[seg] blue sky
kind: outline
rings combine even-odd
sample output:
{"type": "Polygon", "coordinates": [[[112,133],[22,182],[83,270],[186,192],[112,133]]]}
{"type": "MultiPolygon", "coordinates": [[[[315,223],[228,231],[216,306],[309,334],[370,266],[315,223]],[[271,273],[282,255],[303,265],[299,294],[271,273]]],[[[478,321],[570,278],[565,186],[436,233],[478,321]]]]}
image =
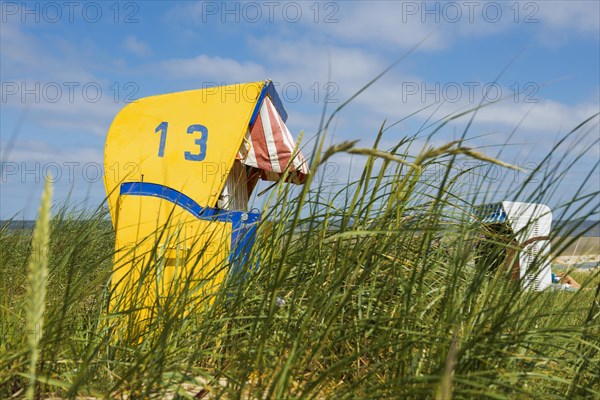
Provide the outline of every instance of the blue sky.
{"type": "MultiPolygon", "coordinates": [[[[331,100],[339,104],[422,39],[431,35],[420,47],[338,115],[329,134],[330,142],[359,139],[362,146],[371,144],[382,121],[394,122],[428,105],[438,107],[437,118],[478,104],[488,87],[488,97],[504,96],[508,99],[480,111],[470,132],[472,146],[491,146],[505,143],[515,126],[524,118],[502,156],[505,161],[536,164],[560,136],[600,109],[600,10],[598,1],[419,2],[363,1],[339,2],[206,2],[179,1],[115,2],[3,2],[0,37],[2,94],[0,127],[3,163],[0,196],[0,217],[33,218],[39,201],[44,171],[61,174],[55,185],[56,201],[97,206],[106,194],[100,177],[105,136],[113,117],[130,100],[146,96],[221,84],[271,79],[277,83],[289,115],[288,126],[295,137],[303,129],[307,138],[317,131],[327,88],[334,90],[331,100]],[[496,83],[496,77],[510,64],[496,83]]],[[[597,118],[586,137],[579,138],[570,152],[588,151],[551,203],[569,197],[600,156],[597,140],[600,135],[597,118]]],[[[402,137],[413,133],[431,114],[425,111],[387,131],[383,143],[389,148],[402,137]]],[[[335,178],[343,181],[360,160],[336,158],[335,178]]],[[[444,143],[456,137],[468,120],[459,120],[434,138],[435,143],[444,143]]],[[[586,190],[600,191],[598,171],[586,190]]],[[[488,152],[495,156],[496,147],[488,147],[488,152]]]]}

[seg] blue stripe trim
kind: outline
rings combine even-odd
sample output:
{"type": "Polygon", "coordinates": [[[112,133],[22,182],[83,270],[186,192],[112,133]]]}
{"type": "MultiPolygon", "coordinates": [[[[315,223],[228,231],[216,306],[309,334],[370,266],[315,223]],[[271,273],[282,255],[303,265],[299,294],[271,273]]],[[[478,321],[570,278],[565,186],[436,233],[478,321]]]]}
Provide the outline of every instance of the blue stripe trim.
{"type": "Polygon", "coordinates": [[[288,115],[278,94],[272,81],[268,80],[264,84],[260,94],[254,110],[250,119],[249,126],[252,126],[257,118],[264,99],[267,95],[270,97],[276,110],[282,119],[284,123],[287,121],[288,115]]]}
{"type": "Polygon", "coordinates": [[[288,115],[278,94],[272,81],[269,81],[267,85],[267,94],[271,99],[275,108],[279,114],[284,123],[287,121],[288,115]]]}
{"type": "Polygon", "coordinates": [[[127,182],[120,185],[120,195],[127,195],[157,197],[166,200],[183,208],[201,220],[217,221],[224,222],[241,223],[244,213],[247,218],[245,223],[251,223],[256,222],[260,219],[261,213],[252,213],[240,211],[230,211],[207,207],[203,207],[186,195],[174,189],[159,184],[144,182],[127,182]]]}
{"type": "Polygon", "coordinates": [[[250,119],[249,126],[253,125],[258,115],[261,106],[265,96],[266,96],[267,92],[267,86],[266,82],[263,86],[254,110],[250,119]]]}
{"type": "Polygon", "coordinates": [[[506,222],[507,215],[501,203],[492,203],[476,206],[474,209],[476,215],[480,218],[482,223],[501,223],[506,222]]]}
{"type": "Polygon", "coordinates": [[[229,258],[232,265],[229,275],[235,275],[241,271],[248,261],[248,255],[254,243],[256,234],[257,224],[260,220],[262,214],[239,211],[230,211],[207,207],[203,207],[186,195],[176,190],[170,188],[163,185],[145,182],[127,182],[120,185],[120,195],[140,196],[157,197],[166,200],[183,208],[201,220],[212,221],[227,222],[232,224],[231,244],[231,250],[229,258]]]}
{"type": "Polygon", "coordinates": [[[221,210],[209,208],[203,208],[191,198],[180,192],[165,186],[157,184],[144,182],[127,182],[120,185],[120,195],[127,195],[157,197],[166,200],[179,206],[185,209],[199,219],[204,220],[215,220],[225,222],[229,222],[230,220],[227,215],[229,212],[221,210]]]}
{"type": "Polygon", "coordinates": [[[156,197],[166,200],[183,208],[199,219],[205,221],[212,221],[227,222],[231,223],[231,251],[229,255],[229,260],[232,266],[230,271],[230,275],[235,275],[241,272],[248,263],[248,256],[256,238],[256,225],[260,220],[261,214],[241,211],[233,211],[221,210],[217,208],[202,207],[192,199],[184,194],[174,189],[156,183],[142,182],[126,182],[121,184],[120,192],[121,196],[141,196],[156,197]]]}

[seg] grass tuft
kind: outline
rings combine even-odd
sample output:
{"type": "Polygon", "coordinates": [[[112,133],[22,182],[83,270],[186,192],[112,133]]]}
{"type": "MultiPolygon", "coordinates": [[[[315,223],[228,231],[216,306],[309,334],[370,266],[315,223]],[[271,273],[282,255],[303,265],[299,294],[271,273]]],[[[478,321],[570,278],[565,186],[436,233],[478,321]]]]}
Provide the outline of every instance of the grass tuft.
{"type": "Polygon", "coordinates": [[[26,394],[27,399],[32,400],[35,394],[38,364],[40,353],[39,342],[43,336],[46,293],[48,282],[48,269],[50,226],[50,216],[52,192],[52,186],[50,179],[46,179],[45,185],[33,233],[28,272],[28,285],[25,297],[26,301],[26,323],[27,343],[29,354],[29,383],[26,394]]]}
{"type": "MultiPolygon", "coordinates": [[[[504,187],[503,199],[543,203],[554,199],[574,169],[589,171],[579,190],[553,207],[554,220],[571,222],[555,230],[568,233],[553,239],[555,253],[577,242],[584,232],[573,224],[597,216],[599,192],[593,186],[599,164],[585,162],[589,149],[573,154],[573,146],[596,119],[590,118],[561,139],[525,183],[490,183],[481,167],[465,170],[456,167],[460,162],[475,159],[484,166],[512,168],[510,164],[454,141],[438,147],[417,140],[423,133],[408,135],[389,148],[382,148],[383,124],[372,148],[356,148],[353,141],[325,148],[325,132],[318,140],[306,186],[295,190],[279,181],[273,189],[244,272],[226,281],[216,292],[199,290],[195,272],[204,265],[200,257],[192,260],[190,268],[173,280],[173,287],[149,301],[146,295],[159,287],[166,264],[165,236],[173,232],[156,232],[154,246],[128,249],[128,254],[137,254],[137,280],[131,286],[133,300],[112,313],[110,305],[115,236],[105,210],[79,211],[65,207],[50,218],[50,186],[47,182],[35,230],[0,227],[0,315],[2,340],[0,344],[0,397],[116,398],[293,399],[409,398],[536,398],[600,398],[600,269],[580,270],[572,275],[583,285],[577,292],[525,291],[501,268],[480,268],[482,247],[490,249],[484,261],[493,264],[513,245],[498,234],[481,242],[482,225],[472,218],[473,205],[498,197],[497,187],[504,187]],[[329,185],[317,179],[326,163],[341,155],[365,161],[350,180],[329,185]],[[141,307],[152,311],[143,330],[133,322],[141,307]],[[205,295],[203,305],[189,300],[205,295]]],[[[536,257],[530,272],[535,273],[546,260],[536,257]]],[[[226,260],[211,273],[231,268],[226,260]]],[[[430,128],[437,132],[447,121],[430,128]]]]}

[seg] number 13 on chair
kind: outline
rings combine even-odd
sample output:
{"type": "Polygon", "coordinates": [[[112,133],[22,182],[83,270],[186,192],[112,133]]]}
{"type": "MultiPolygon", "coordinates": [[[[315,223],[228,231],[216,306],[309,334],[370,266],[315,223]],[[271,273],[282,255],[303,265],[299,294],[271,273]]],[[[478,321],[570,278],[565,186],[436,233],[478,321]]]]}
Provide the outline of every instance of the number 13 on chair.
{"type": "MultiPolygon", "coordinates": [[[[191,161],[203,161],[206,157],[208,134],[208,129],[206,126],[199,124],[192,124],[187,129],[187,134],[193,134],[197,132],[200,132],[200,137],[195,139],[194,143],[198,146],[197,152],[193,153],[189,151],[184,151],[184,159],[191,161]]],[[[168,122],[163,121],[156,127],[155,132],[156,133],[160,132],[160,140],[158,152],[158,157],[164,157],[164,151],[166,144],[168,126],[168,122]]]]}

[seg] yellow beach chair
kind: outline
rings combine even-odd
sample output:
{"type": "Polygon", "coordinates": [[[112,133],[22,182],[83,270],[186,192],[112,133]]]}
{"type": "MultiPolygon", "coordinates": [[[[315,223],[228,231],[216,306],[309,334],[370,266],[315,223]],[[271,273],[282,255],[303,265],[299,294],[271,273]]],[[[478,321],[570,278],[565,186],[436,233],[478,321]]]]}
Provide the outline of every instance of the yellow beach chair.
{"type": "Polygon", "coordinates": [[[197,306],[208,299],[227,276],[251,268],[248,254],[253,244],[257,224],[261,217],[260,213],[248,212],[248,200],[259,179],[275,181],[281,179],[287,168],[287,182],[303,184],[309,169],[285,124],[287,115],[272,82],[263,81],[172,93],[144,98],[128,105],[116,116],[108,132],[105,148],[105,185],[111,217],[116,234],[116,246],[111,296],[112,311],[134,311],[133,323],[150,318],[164,306],[162,300],[184,296],[197,306]]]}

